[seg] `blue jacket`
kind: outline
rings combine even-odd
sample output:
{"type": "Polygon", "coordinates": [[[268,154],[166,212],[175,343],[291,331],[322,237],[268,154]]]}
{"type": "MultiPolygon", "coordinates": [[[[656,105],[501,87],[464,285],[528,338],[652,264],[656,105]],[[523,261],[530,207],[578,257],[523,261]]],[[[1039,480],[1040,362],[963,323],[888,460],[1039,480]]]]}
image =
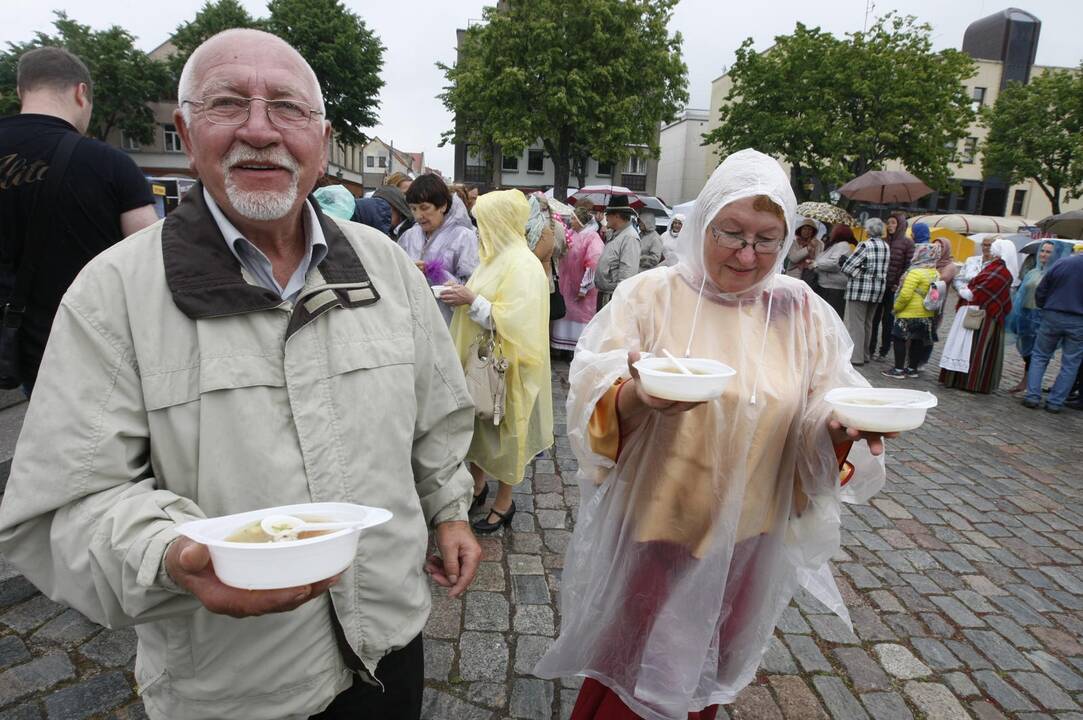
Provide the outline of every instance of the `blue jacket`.
{"type": "Polygon", "coordinates": [[[1083,316],[1083,255],[1074,255],[1057,260],[1045,274],[1035,292],[1036,305],[1044,310],[1051,310],[1079,315],[1083,316]]]}
{"type": "Polygon", "coordinates": [[[357,198],[355,212],[352,220],[359,223],[375,228],[386,235],[391,236],[391,223],[392,217],[390,204],[380,197],[357,198]]]}

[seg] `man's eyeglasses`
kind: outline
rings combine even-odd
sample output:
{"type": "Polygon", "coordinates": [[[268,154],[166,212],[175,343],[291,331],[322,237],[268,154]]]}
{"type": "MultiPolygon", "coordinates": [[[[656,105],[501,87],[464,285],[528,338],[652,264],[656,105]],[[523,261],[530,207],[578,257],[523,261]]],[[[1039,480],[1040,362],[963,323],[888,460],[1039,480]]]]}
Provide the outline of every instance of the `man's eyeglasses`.
{"type": "Polygon", "coordinates": [[[230,126],[242,125],[249,119],[252,101],[259,100],[264,103],[267,116],[272,125],[281,129],[300,129],[306,127],[312,118],[323,113],[300,101],[283,99],[271,100],[261,97],[246,98],[228,95],[206,96],[202,101],[190,100],[183,100],[182,104],[187,103],[197,107],[211,124],[230,126]]]}
{"type": "Polygon", "coordinates": [[[757,254],[775,254],[781,249],[782,239],[762,239],[750,242],[741,236],[720,230],[712,225],[708,225],[713,241],[719,246],[730,249],[740,250],[747,246],[751,245],[757,254]]]}

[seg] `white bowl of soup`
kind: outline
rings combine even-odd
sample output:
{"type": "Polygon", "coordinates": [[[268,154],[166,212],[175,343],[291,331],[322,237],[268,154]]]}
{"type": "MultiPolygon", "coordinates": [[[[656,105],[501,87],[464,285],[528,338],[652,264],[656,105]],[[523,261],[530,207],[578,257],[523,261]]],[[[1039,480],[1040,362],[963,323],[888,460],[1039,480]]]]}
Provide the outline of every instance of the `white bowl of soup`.
{"type": "Polygon", "coordinates": [[[634,365],[638,372],[644,391],[651,396],[672,401],[695,402],[709,401],[722,395],[725,387],[736,373],[734,369],[716,360],[704,358],[679,358],[681,363],[694,374],[689,375],[682,372],[671,359],[661,356],[653,356],[639,359],[634,365]]]}
{"type": "Polygon", "coordinates": [[[233,587],[255,590],[287,588],[313,583],[333,576],[347,569],[355,557],[359,538],[365,530],[390,520],[393,513],[384,509],[346,503],[309,503],[269,508],[184,523],[177,529],[180,534],[208,546],[215,573],[222,582],[233,587]],[[353,528],[310,533],[302,532],[294,539],[275,541],[260,528],[262,519],[275,515],[288,515],[297,517],[308,523],[325,522],[357,522],[353,528]]]}
{"type": "Polygon", "coordinates": [[[915,429],[923,424],[928,410],[936,406],[938,402],[937,397],[927,391],[893,388],[852,387],[833,389],[827,393],[826,400],[833,410],[835,418],[844,426],[871,432],[900,432],[915,429]]]}

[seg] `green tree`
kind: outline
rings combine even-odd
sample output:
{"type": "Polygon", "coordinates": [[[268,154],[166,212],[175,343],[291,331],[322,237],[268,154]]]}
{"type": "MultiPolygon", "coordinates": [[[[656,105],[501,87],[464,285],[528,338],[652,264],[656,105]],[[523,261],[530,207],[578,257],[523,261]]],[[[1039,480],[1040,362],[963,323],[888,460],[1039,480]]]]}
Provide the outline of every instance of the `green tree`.
{"type": "Polygon", "coordinates": [[[252,17],[244,7],[236,0],[207,1],[193,19],[178,26],[170,40],[177,51],[168,58],[175,93],[184,63],[193,51],[206,40],[218,33],[228,29],[239,28],[249,28],[266,29],[266,23],[252,17]]]}
{"type": "Polygon", "coordinates": [[[379,93],[384,84],[380,76],[385,48],[378,37],[357,15],[350,11],[338,0],[271,0],[268,5],[270,14],[266,29],[282,38],[297,50],[311,65],[319,80],[327,108],[327,117],[342,144],[362,144],[367,139],[363,129],[378,124],[379,93]]]}
{"type": "MultiPolygon", "coordinates": [[[[912,17],[891,13],[881,18],[867,31],[848,34],[842,39],[798,23],[793,34],[776,37],[774,47],[757,54],[749,37],[741,46],[729,74],[733,84],[721,108],[721,125],[704,136],[704,144],[717,144],[720,156],[750,146],[783,159],[793,167],[795,178],[817,177],[821,182],[819,194],[869,170],[882,169],[887,161],[897,160],[935,189],[952,188],[952,168],[959,140],[965,137],[974,115],[962,83],[973,75],[975,67],[970,58],[957,50],[932,51],[931,28],[912,17]]],[[[802,183],[796,183],[799,197],[810,199],[802,183]]]]}
{"type": "Polygon", "coordinates": [[[581,173],[583,156],[617,160],[628,155],[629,146],[644,145],[657,156],[659,123],[672,117],[687,100],[687,69],[681,57],[682,36],[669,34],[667,26],[677,0],[535,0],[531,2],[516,1],[484,9],[484,23],[474,25],[463,34],[455,66],[438,65],[450,83],[439,97],[456,118],[456,127],[445,134],[444,139],[485,148],[494,143],[509,153],[519,152],[539,140],[555,166],[555,194],[564,196],[573,160],[581,173]]]}
{"type": "Polygon", "coordinates": [[[103,140],[116,128],[139,142],[150,142],[153,138],[155,119],[147,103],[161,98],[168,85],[168,72],[164,64],[153,60],[145,53],[135,48],[133,35],[117,25],[98,32],[71,19],[63,11],[56,11],[55,35],[38,32],[34,40],[23,43],[9,43],[8,51],[0,56],[0,114],[10,114],[18,111],[19,105],[15,87],[17,62],[22,53],[35,47],[48,46],[64,47],[82,59],[89,69],[94,84],[93,113],[88,134],[103,140]]]}
{"type": "Polygon", "coordinates": [[[1060,213],[1060,202],[1083,196],[1083,64],[1078,72],[1064,71],[1049,71],[1032,78],[1029,84],[1011,83],[1000,93],[995,104],[982,112],[982,121],[990,130],[982,146],[984,175],[1000,177],[1010,183],[1016,183],[1028,178],[1033,179],[1049,200],[1054,214],[1060,213]]]}

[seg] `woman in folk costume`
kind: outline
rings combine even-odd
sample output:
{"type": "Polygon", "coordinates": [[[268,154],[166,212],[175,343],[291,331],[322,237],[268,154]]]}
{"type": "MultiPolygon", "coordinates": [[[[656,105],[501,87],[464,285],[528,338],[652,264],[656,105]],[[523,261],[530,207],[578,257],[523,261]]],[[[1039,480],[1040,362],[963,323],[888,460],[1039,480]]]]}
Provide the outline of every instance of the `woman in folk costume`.
{"type": "Polygon", "coordinates": [[[960,279],[966,277],[971,258],[953,281],[960,298],[953,324],[941,356],[939,382],[947,387],[985,394],[992,393],[999,385],[1002,373],[1005,338],[1005,320],[1012,308],[1011,291],[1018,274],[1018,256],[1014,245],[1010,240],[985,238],[983,242],[981,269],[970,279],[963,284],[960,279]],[[980,328],[976,330],[965,327],[966,317],[971,313],[983,313],[980,328]]]}
{"type": "Polygon", "coordinates": [[[542,677],[586,676],[572,718],[709,719],[752,680],[779,617],[799,586],[805,586],[843,617],[848,617],[826,561],[839,549],[840,501],[867,499],[885,482],[881,436],[843,428],[833,421],[824,394],[836,387],[869,385],[850,365],[851,341],[836,313],[803,282],[778,273],[792,239],[796,202],[787,177],[775,160],[752,149],[726,157],[703,189],[680,236],[679,265],[638,275],[624,282],[584,332],[570,370],[567,430],[579,464],[580,513],[562,575],[562,634],[534,671],[542,677]],[[674,403],[646,395],[631,365],[641,352],[687,351],[694,357],[717,359],[738,371],[719,399],[700,404],[674,403]]]}
{"type": "Polygon", "coordinates": [[[480,263],[467,284],[450,287],[440,298],[455,308],[450,330],[464,367],[475,340],[485,331],[493,331],[507,360],[505,416],[499,425],[476,418],[472,443],[467,455],[474,481],[474,508],[483,505],[487,495],[486,474],[499,482],[499,489],[488,515],[473,523],[474,531],[486,534],[510,523],[515,510],[511,489],[523,480],[525,467],[535,455],[553,444],[553,417],[548,333],[549,317],[549,290],[546,274],[523,234],[531,208],[520,190],[489,192],[479,197],[473,210],[478,223],[480,263]]]}
{"type": "Polygon", "coordinates": [[[555,349],[573,353],[579,338],[587,324],[596,313],[598,291],[594,283],[595,272],[604,244],[598,232],[598,226],[591,213],[592,203],[588,200],[581,200],[577,205],[571,220],[573,232],[568,242],[567,250],[559,265],[560,291],[565,299],[566,313],[563,318],[553,321],[551,325],[551,346],[555,349]]]}

